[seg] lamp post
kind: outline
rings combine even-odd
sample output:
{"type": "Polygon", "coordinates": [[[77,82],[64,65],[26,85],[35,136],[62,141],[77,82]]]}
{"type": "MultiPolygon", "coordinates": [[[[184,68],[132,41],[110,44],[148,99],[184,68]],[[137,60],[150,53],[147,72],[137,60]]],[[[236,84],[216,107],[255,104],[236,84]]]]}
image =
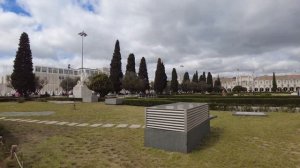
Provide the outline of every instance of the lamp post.
{"type": "Polygon", "coordinates": [[[70,64],[68,64],[68,68],[67,79],[67,96],[69,96],[69,91],[68,84],[69,78],[70,68],[70,64]]]}
{"type": "Polygon", "coordinates": [[[83,82],[83,38],[87,36],[87,34],[83,31],[79,33],[78,33],[82,38],[82,58],[81,71],[81,82],[83,82]]]}

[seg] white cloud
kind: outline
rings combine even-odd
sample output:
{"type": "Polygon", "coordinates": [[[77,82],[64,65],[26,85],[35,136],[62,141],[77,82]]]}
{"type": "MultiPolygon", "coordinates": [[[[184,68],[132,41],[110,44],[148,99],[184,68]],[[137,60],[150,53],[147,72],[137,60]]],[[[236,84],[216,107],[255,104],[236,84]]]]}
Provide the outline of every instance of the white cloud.
{"type": "Polygon", "coordinates": [[[81,67],[81,37],[77,34],[84,29],[88,35],[84,40],[84,55],[85,61],[84,65],[92,68],[103,67],[109,67],[116,39],[120,40],[123,70],[125,67],[129,53],[135,53],[137,69],[141,57],[145,57],[148,64],[149,77],[154,78],[157,58],[161,57],[166,66],[167,73],[170,74],[173,66],[180,71],[187,71],[191,74],[198,70],[200,74],[203,71],[210,71],[214,74],[227,75],[239,69],[245,72],[270,73],[274,71],[279,72],[294,72],[300,61],[299,57],[300,51],[299,47],[300,41],[300,22],[297,15],[300,11],[297,0],[280,0],[275,2],[271,0],[245,0],[221,1],[199,0],[175,1],[143,0],[122,1],[116,0],[86,0],[82,1],[72,0],[53,0],[49,1],[31,0],[18,0],[19,5],[23,7],[30,13],[30,17],[18,15],[11,12],[5,12],[0,8],[0,28],[6,31],[0,31],[0,61],[11,65],[18,47],[19,36],[24,31],[29,34],[34,63],[52,66],[66,66],[70,63],[74,67],[81,67]],[[93,11],[87,10],[87,7],[82,7],[86,3],[93,6],[93,11]],[[179,67],[184,64],[184,68],[179,67]]]}

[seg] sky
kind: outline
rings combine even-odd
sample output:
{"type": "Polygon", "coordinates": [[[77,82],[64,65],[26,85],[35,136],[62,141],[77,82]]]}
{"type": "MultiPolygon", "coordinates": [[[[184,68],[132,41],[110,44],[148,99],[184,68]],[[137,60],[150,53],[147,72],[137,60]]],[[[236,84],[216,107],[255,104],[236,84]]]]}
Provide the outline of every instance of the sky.
{"type": "Polygon", "coordinates": [[[27,32],[29,36],[34,65],[65,67],[69,64],[74,68],[81,68],[81,37],[77,34],[83,30],[89,35],[84,40],[84,67],[93,68],[109,67],[116,40],[120,40],[123,72],[125,71],[128,54],[134,53],[136,61],[136,71],[143,56],[146,60],[150,79],[154,79],[157,60],[160,57],[164,63],[168,77],[170,80],[172,68],[176,68],[178,74],[183,74],[186,70],[191,76],[196,70],[200,73],[210,71],[213,75],[230,76],[241,74],[269,75],[273,72],[279,74],[300,73],[300,0],[184,0],[100,0],[0,0],[0,74],[9,71],[12,66],[18,46],[20,36],[22,32],[27,32]]]}

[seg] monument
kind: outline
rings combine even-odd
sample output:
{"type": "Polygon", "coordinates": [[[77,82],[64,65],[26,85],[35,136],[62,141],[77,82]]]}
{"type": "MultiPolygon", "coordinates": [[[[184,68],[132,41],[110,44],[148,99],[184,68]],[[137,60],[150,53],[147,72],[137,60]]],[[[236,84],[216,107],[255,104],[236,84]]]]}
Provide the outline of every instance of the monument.
{"type": "Polygon", "coordinates": [[[82,64],[81,69],[80,82],[79,80],[77,84],[73,89],[73,94],[75,98],[82,98],[82,101],[85,102],[94,102],[98,101],[98,99],[96,95],[94,95],[92,91],[88,89],[88,88],[85,83],[84,83],[87,78],[87,76],[83,68],[83,38],[87,36],[87,34],[83,31],[78,34],[82,37],[82,64]]]}

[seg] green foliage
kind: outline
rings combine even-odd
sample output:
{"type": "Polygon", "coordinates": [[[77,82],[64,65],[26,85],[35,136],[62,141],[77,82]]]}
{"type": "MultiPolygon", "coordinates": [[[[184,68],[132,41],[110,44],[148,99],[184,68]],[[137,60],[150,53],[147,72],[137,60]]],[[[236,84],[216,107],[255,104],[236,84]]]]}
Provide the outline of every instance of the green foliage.
{"type": "Polygon", "coordinates": [[[78,78],[73,78],[67,77],[60,82],[60,87],[67,92],[71,91],[77,83],[78,82],[80,78],[76,77],[78,78]]]}
{"type": "Polygon", "coordinates": [[[178,81],[177,77],[178,79],[177,73],[175,68],[173,68],[172,73],[171,85],[170,88],[171,86],[171,91],[175,93],[179,92],[178,91],[178,87],[179,83],[178,85],[178,81]]]}
{"type": "Polygon", "coordinates": [[[127,71],[136,73],[135,66],[135,57],[133,53],[132,53],[128,56],[126,68],[126,73],[127,71]]]}
{"type": "Polygon", "coordinates": [[[210,72],[208,72],[207,79],[207,90],[208,92],[212,92],[213,90],[213,81],[212,76],[210,72]]]}
{"type": "Polygon", "coordinates": [[[32,54],[31,52],[29,38],[27,34],[28,33],[23,32],[20,38],[19,45],[14,62],[13,71],[11,75],[11,84],[16,91],[21,95],[26,97],[35,91],[35,78],[33,72],[32,54]]]}
{"type": "Polygon", "coordinates": [[[113,88],[112,89],[112,84],[108,76],[105,74],[99,73],[101,74],[94,75],[90,77],[88,82],[87,83],[87,87],[91,90],[95,91],[95,92],[100,94],[101,97],[103,97],[109,93],[113,88]]]}
{"type": "Polygon", "coordinates": [[[123,88],[130,91],[131,93],[142,90],[143,88],[143,80],[139,79],[135,72],[133,72],[127,71],[123,79],[123,88]]]}
{"type": "Polygon", "coordinates": [[[167,76],[165,72],[165,68],[163,63],[159,57],[158,59],[157,66],[155,74],[154,86],[154,90],[159,94],[162,94],[163,91],[167,85],[167,76]]]}
{"type": "Polygon", "coordinates": [[[206,83],[206,76],[204,71],[202,75],[200,75],[199,80],[200,83],[201,81],[206,83]]]}
{"type": "Polygon", "coordinates": [[[276,92],[277,90],[277,84],[275,74],[275,72],[273,72],[273,76],[272,87],[272,92],[276,92]]]}
{"type": "Polygon", "coordinates": [[[242,92],[246,92],[247,90],[248,89],[239,85],[235,86],[232,90],[232,92],[237,92],[238,93],[242,92]]]}
{"type": "Polygon", "coordinates": [[[217,92],[221,92],[222,90],[221,82],[219,77],[219,75],[215,81],[214,86],[214,91],[217,92]]]}
{"type": "Polygon", "coordinates": [[[189,74],[190,73],[186,72],[184,74],[182,83],[189,82],[190,82],[189,74]]]}
{"type": "Polygon", "coordinates": [[[140,80],[144,81],[143,82],[142,86],[140,90],[143,92],[145,92],[145,90],[149,90],[150,89],[148,75],[146,63],[146,61],[144,57],[142,57],[139,68],[138,76],[140,80]]]}
{"type": "Polygon", "coordinates": [[[138,106],[142,106],[147,107],[156,105],[167,104],[174,103],[174,101],[159,99],[124,99],[123,104],[126,105],[138,106]]]}
{"type": "Polygon", "coordinates": [[[121,87],[122,83],[121,83],[123,76],[121,64],[121,56],[119,43],[118,39],[116,42],[114,51],[110,66],[110,77],[109,77],[112,83],[112,87],[114,92],[119,93],[119,92],[121,89],[121,87]]]}
{"type": "Polygon", "coordinates": [[[198,73],[197,70],[193,76],[192,81],[192,82],[197,83],[198,83],[199,79],[198,81],[198,73]]]}

